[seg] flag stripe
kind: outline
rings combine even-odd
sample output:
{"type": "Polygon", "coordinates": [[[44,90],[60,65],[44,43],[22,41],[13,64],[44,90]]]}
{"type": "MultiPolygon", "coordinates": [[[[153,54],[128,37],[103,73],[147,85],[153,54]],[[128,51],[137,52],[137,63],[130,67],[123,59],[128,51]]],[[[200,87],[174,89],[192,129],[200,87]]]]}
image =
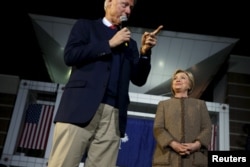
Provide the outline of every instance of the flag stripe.
{"type": "Polygon", "coordinates": [[[48,116],[47,115],[47,120],[44,122],[46,122],[44,136],[41,148],[42,150],[45,149],[48,139],[50,126],[51,124],[52,119],[52,115],[54,107],[51,106],[49,109],[48,116]]]}
{"type": "Polygon", "coordinates": [[[24,145],[25,137],[27,132],[27,128],[28,124],[25,124],[25,129],[24,127],[23,133],[20,144],[20,147],[23,147],[24,145]]]}
{"type": "Polygon", "coordinates": [[[46,137],[48,127],[47,127],[49,122],[47,121],[49,121],[50,113],[50,107],[47,108],[46,121],[44,121],[44,131],[43,129],[44,132],[43,133],[41,145],[41,147],[40,145],[41,149],[44,149],[45,147],[45,143],[46,139],[47,135],[46,137]]]}
{"type": "Polygon", "coordinates": [[[48,108],[48,107],[47,105],[45,111],[43,115],[43,120],[45,121],[42,121],[42,127],[41,132],[42,132],[40,136],[40,141],[38,146],[40,149],[44,149],[42,147],[43,143],[42,145],[45,135],[45,130],[46,132],[45,125],[47,121],[48,111],[49,113],[48,108]]]}
{"type": "Polygon", "coordinates": [[[32,124],[29,123],[28,126],[28,132],[26,138],[26,139],[24,147],[27,148],[29,142],[30,136],[32,129],[33,125],[32,127],[32,124]]]}
{"type": "Polygon", "coordinates": [[[39,130],[40,134],[39,132],[38,142],[36,146],[36,149],[40,149],[41,141],[43,135],[43,131],[44,127],[43,128],[44,124],[44,120],[46,120],[44,118],[47,113],[46,110],[47,107],[43,106],[43,112],[41,118],[39,122],[40,128],[39,130]]]}
{"type": "Polygon", "coordinates": [[[30,138],[28,143],[26,144],[28,144],[27,147],[27,148],[31,148],[32,143],[34,136],[34,135],[36,132],[36,125],[30,125],[31,129],[30,135],[29,139],[30,138]]]}
{"type": "Polygon", "coordinates": [[[41,127],[41,123],[40,123],[42,119],[41,118],[44,112],[43,110],[44,106],[42,106],[42,110],[38,124],[37,128],[36,139],[32,142],[34,143],[32,148],[35,149],[37,149],[38,139],[39,141],[39,135],[41,135],[40,131],[41,127]]]}

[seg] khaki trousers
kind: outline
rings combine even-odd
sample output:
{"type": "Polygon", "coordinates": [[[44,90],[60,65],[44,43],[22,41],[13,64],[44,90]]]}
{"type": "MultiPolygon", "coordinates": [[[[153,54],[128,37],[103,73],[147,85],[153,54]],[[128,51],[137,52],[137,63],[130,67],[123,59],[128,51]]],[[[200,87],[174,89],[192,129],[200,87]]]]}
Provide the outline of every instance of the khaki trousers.
{"type": "Polygon", "coordinates": [[[119,114],[117,109],[109,105],[104,104],[100,104],[99,108],[91,121],[87,126],[83,128],[78,126],[67,123],[58,122],[55,126],[53,139],[52,148],[49,159],[48,167],[78,167],[83,156],[87,151],[87,157],[84,163],[84,167],[115,167],[118,154],[120,141],[119,126],[119,114]]]}

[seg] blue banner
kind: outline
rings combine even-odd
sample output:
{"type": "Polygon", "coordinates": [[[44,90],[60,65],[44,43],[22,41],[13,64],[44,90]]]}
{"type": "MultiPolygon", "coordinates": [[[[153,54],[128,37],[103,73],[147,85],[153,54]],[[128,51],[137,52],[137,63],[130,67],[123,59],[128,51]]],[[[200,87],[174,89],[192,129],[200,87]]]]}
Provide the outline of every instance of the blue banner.
{"type": "Polygon", "coordinates": [[[117,162],[117,166],[122,167],[151,167],[152,165],[152,159],[153,153],[155,146],[155,141],[153,135],[153,119],[141,118],[130,118],[132,117],[128,118],[127,127],[125,137],[121,139],[120,149],[119,152],[117,162]]]}

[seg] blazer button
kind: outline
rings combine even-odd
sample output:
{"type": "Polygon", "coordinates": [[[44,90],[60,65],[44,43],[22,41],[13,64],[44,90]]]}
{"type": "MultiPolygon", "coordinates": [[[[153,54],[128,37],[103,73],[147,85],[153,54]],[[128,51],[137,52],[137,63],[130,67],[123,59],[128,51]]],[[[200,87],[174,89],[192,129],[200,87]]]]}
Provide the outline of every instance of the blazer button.
{"type": "Polygon", "coordinates": [[[99,54],[99,56],[103,56],[107,54],[104,52],[103,52],[99,54]]]}

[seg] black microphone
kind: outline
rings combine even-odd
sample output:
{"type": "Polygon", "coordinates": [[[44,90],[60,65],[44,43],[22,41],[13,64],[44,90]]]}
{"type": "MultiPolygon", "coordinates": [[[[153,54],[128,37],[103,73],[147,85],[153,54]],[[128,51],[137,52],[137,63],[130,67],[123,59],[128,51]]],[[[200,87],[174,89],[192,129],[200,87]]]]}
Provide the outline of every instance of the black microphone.
{"type": "MultiPolygon", "coordinates": [[[[125,28],[123,27],[127,27],[127,23],[128,19],[126,15],[122,15],[121,17],[120,15],[120,23],[121,21],[120,25],[120,29],[125,28]]],[[[126,45],[124,46],[128,46],[128,42],[123,43],[126,45]]]]}

